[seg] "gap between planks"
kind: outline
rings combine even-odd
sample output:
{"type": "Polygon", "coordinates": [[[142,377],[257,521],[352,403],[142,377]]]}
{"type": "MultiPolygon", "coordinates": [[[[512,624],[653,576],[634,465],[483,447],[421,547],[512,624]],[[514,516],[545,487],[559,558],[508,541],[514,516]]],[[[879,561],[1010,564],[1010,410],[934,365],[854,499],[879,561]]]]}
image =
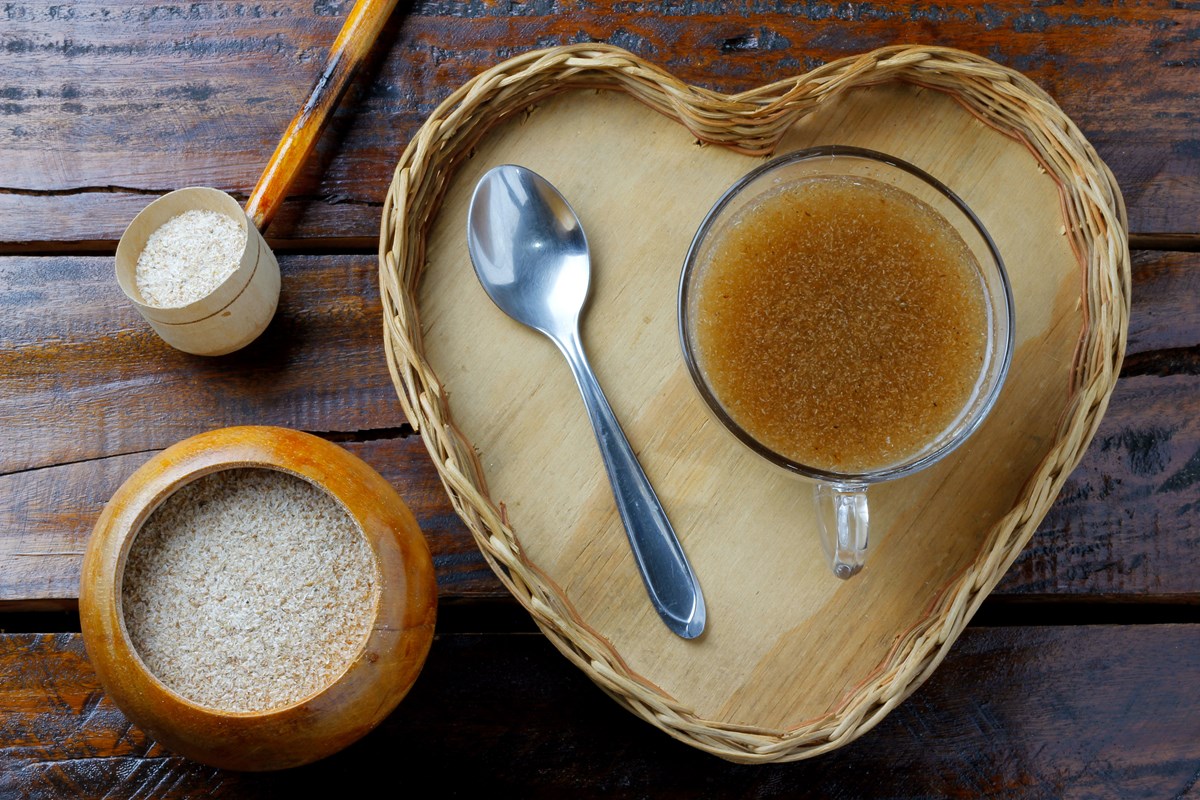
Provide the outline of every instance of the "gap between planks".
{"type": "MultiPolygon", "coordinates": [[[[399,426],[347,431],[315,431],[309,430],[304,432],[335,443],[355,443],[384,440],[405,439],[416,434],[411,424],[405,423],[399,426]]],[[[154,453],[160,452],[163,448],[149,448],[122,452],[105,453],[96,456],[6,472],[0,470],[0,477],[15,475],[41,470],[86,463],[124,456],[154,453]]]]}
{"type": "MultiPolygon", "coordinates": [[[[987,598],[969,624],[973,628],[1023,627],[1027,628],[1148,625],[1200,625],[1200,594],[1173,595],[1168,601],[1160,597],[1118,598],[1101,595],[1065,598],[1052,595],[1019,597],[993,596],[987,598]]],[[[539,632],[532,620],[517,602],[506,594],[439,600],[437,634],[526,634],[539,632]]],[[[40,608],[31,604],[22,609],[0,611],[0,633],[79,633],[79,619],[74,598],[57,601],[38,601],[47,604],[40,608]]]]}
{"type": "MultiPolygon", "coordinates": [[[[278,239],[267,236],[267,242],[273,253],[302,256],[346,255],[376,256],[379,246],[377,237],[318,237],[298,239],[278,239]]],[[[94,240],[60,241],[48,240],[29,242],[0,242],[0,256],[51,257],[68,256],[113,257],[117,246],[117,240],[94,240]]],[[[1200,235],[1196,246],[1200,250],[1200,235]]]]}
{"type": "MultiPolygon", "coordinates": [[[[278,239],[267,236],[267,242],[273,252],[291,255],[375,255],[378,251],[378,238],[373,236],[341,237],[318,237],[294,239],[278,239]]],[[[10,242],[0,242],[0,256],[93,256],[110,257],[115,254],[117,240],[57,240],[10,242]]],[[[1200,252],[1200,233],[1179,234],[1171,233],[1132,233],[1129,238],[1131,251],[1174,252],[1200,252]]],[[[372,201],[342,200],[332,204],[352,204],[373,207],[377,204],[372,201]]],[[[288,198],[290,202],[297,198],[288,198]]]]}
{"type": "Polygon", "coordinates": [[[1200,375],[1200,345],[1188,347],[1169,348],[1130,354],[1126,355],[1120,371],[1120,379],[1146,375],[1162,377],[1174,375],[1200,375]]]}

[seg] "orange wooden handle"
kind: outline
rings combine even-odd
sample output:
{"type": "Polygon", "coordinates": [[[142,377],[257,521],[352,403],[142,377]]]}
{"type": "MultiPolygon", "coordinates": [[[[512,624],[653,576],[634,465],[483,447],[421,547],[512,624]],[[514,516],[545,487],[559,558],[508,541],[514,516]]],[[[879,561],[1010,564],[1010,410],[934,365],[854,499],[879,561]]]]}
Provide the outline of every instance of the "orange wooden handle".
{"type": "Polygon", "coordinates": [[[397,0],[357,0],[332,46],[327,60],[302,107],[286,130],[244,208],[253,223],[261,232],[266,229],[286,195],[288,190],[353,76],[395,7],[397,0]]]}

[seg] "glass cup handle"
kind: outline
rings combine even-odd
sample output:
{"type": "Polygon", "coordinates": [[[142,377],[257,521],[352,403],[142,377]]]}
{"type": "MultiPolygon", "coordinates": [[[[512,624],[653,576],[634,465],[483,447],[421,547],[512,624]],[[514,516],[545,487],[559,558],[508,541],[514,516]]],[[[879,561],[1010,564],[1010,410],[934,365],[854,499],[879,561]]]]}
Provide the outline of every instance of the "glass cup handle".
{"type": "Polygon", "coordinates": [[[838,578],[847,579],[860,572],[865,559],[868,545],[868,521],[867,486],[861,485],[820,483],[815,488],[815,499],[817,504],[821,541],[834,573],[838,578]]]}

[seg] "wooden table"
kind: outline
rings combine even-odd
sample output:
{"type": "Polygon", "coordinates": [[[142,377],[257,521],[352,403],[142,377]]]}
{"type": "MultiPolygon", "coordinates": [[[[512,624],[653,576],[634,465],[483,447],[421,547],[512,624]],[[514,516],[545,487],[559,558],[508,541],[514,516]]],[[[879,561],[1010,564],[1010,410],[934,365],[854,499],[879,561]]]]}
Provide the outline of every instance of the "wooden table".
{"type": "Polygon", "coordinates": [[[915,3],[773,5],[621,3],[426,3],[399,7],[269,234],[285,275],[279,315],[263,337],[241,353],[215,359],[192,358],[164,347],[123,298],[111,272],[115,243],[128,220],[154,196],[184,185],[212,185],[244,198],[317,72],[350,3],[59,4],[16,0],[0,9],[0,630],[0,797],[249,795],[341,790],[373,774],[402,792],[423,773],[447,796],[480,789],[503,795],[934,797],[1200,797],[1200,220],[1200,5],[1186,2],[1129,5],[1083,0],[1027,6],[1006,0],[975,6],[915,3]],[[932,679],[869,734],[839,751],[807,762],[763,767],[732,765],[691,750],[623,712],[550,647],[495,579],[452,511],[421,443],[401,414],[384,362],[374,253],[383,197],[400,150],[426,114],[455,87],[486,66],[530,47],[590,40],[617,43],[689,80],[725,90],[741,89],[891,42],[937,43],[972,50],[1029,74],[1071,114],[1119,178],[1129,209],[1135,263],[1129,353],[1107,415],[1090,449],[1032,542],[932,679]],[[417,687],[381,728],[333,759],[284,774],[225,773],[174,756],[129,723],[99,689],[81,642],[74,605],[82,549],[99,509],[122,480],[153,452],[201,430],[249,422],[307,430],[343,444],[379,469],[409,501],[432,547],[440,588],[439,634],[417,687]]]}

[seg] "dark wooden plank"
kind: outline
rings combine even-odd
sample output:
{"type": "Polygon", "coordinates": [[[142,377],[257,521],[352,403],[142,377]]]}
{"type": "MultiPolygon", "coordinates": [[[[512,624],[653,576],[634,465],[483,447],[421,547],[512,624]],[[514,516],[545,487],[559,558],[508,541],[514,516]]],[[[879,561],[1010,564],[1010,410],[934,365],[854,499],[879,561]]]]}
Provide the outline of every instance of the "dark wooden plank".
{"type": "Polygon", "coordinates": [[[1197,374],[1121,378],[1095,438],[1036,533],[996,590],[1000,594],[1118,595],[1124,597],[1171,597],[1188,602],[1200,602],[1200,577],[1195,568],[1200,547],[1200,378],[1197,374]]]}
{"type": "MultiPolygon", "coordinates": [[[[1129,202],[1132,229],[1138,233],[1200,234],[1200,152],[1194,135],[1200,112],[1200,15],[1188,3],[1157,2],[1129,5],[1093,0],[1039,5],[1007,0],[975,6],[893,0],[866,5],[823,3],[749,5],[703,2],[664,5],[646,0],[575,3],[452,3],[433,0],[400,8],[334,119],[272,234],[283,238],[376,236],[381,202],[402,147],[427,115],[454,87],[503,58],[533,47],[592,40],[619,44],[689,80],[732,92],[788,76],[837,58],[893,43],[927,42],[973,50],[1026,73],[1058,99],[1113,168],[1129,202]]],[[[246,195],[311,82],[349,3],[151,4],[101,0],[65,6],[54,0],[17,0],[0,11],[0,209],[6,220],[0,242],[113,240],[147,194],[198,183],[246,195]]]]}
{"type": "Polygon", "coordinates": [[[2,636],[0,647],[0,795],[33,798],[81,797],[286,797],[344,793],[348,779],[432,783],[443,795],[632,797],[747,798],[814,796],[838,799],[955,797],[1034,798],[1088,797],[1129,799],[1195,796],[1200,765],[1200,631],[1194,626],[969,629],[931,680],[868,734],[853,744],[810,761],[780,765],[734,765],[689,748],[624,712],[537,635],[437,636],[424,672],[410,695],[380,728],[344,752],[311,766],[276,774],[240,774],[213,769],[174,756],[131,725],[98,688],[77,634],[2,636]]]}
{"type": "MultiPolygon", "coordinates": [[[[1200,598],[1200,577],[1194,568],[1200,548],[1200,505],[1196,501],[1200,470],[1200,376],[1180,375],[1167,377],[1145,376],[1122,379],[1095,440],[1030,543],[996,590],[1004,596],[1053,595],[1065,599],[1101,595],[1137,600],[1197,602],[1200,598]]],[[[73,606],[85,540],[103,504],[119,485],[150,453],[138,453],[0,476],[0,564],[4,564],[0,603],[5,608],[73,606]]],[[[506,596],[451,507],[420,438],[409,438],[344,444],[387,477],[413,509],[432,547],[442,600],[506,596]]]]}
{"type": "MultiPolygon", "coordinates": [[[[0,473],[163,447],[203,429],[255,421],[326,432],[395,427],[403,420],[384,361],[375,259],[369,256],[282,257],[284,282],[278,317],[262,338],[240,353],[213,359],[188,356],[165,346],[134,311],[113,278],[111,259],[100,257],[0,257],[0,426],[7,434],[0,446],[0,473]]],[[[1200,254],[1140,253],[1136,255],[1129,347],[1131,358],[1163,351],[1187,351],[1200,343],[1200,254]]],[[[1138,374],[1189,371],[1146,367],[1148,356],[1138,374]]]]}
{"type": "MultiPolygon", "coordinates": [[[[1162,253],[1134,252],[1132,269],[1132,304],[1126,360],[1158,351],[1187,349],[1200,347],[1200,253],[1162,253]]],[[[1134,363],[1146,363],[1148,359],[1137,359],[1134,363]]],[[[1129,374],[1128,364],[1123,373],[1129,374]]]]}
{"type": "Polygon", "coordinates": [[[375,260],[368,256],[281,257],[283,284],[278,313],[266,332],[247,348],[225,357],[205,358],[177,352],[160,341],[119,290],[109,257],[0,258],[0,457],[0,474],[106,456],[160,449],[202,430],[234,424],[274,424],[314,431],[353,431],[398,427],[405,422],[386,367],[375,260]]]}
{"type": "MultiPolygon", "coordinates": [[[[289,292],[304,292],[319,316],[297,318],[273,344],[296,339],[292,357],[285,346],[273,381],[264,390],[254,358],[197,360],[156,344],[109,279],[107,259],[0,259],[0,333],[0,363],[17,365],[0,369],[0,454],[9,474],[0,476],[0,563],[5,565],[0,602],[11,606],[72,604],[85,538],[106,498],[149,453],[101,458],[107,454],[162,447],[199,430],[235,423],[264,422],[314,430],[382,429],[378,435],[392,436],[400,415],[382,359],[372,258],[285,258],[285,309],[289,292]],[[192,370],[222,383],[219,394],[187,389],[192,370]],[[31,458],[53,453],[58,465],[22,471],[13,453],[31,458]],[[86,299],[64,305],[48,291],[47,287],[86,299]],[[123,315],[119,336],[106,331],[106,319],[123,315]],[[69,356],[70,372],[56,372],[58,360],[69,356]],[[143,342],[141,354],[130,357],[131,341],[143,342]],[[89,438],[88,424],[104,436],[89,438]]],[[[1137,255],[1129,351],[1155,369],[1122,378],[1095,441],[1027,549],[998,588],[1001,595],[1111,596],[1191,602],[1200,597],[1200,576],[1191,567],[1200,549],[1196,486],[1200,468],[1200,371],[1178,370],[1175,360],[1153,361],[1162,354],[1194,353],[1200,340],[1200,303],[1196,303],[1200,256],[1193,254],[1137,255]]],[[[443,600],[504,595],[453,512],[418,438],[347,444],[390,479],[412,506],[433,546],[443,600]]]]}
{"type": "MultiPolygon", "coordinates": [[[[0,187],[0,218],[6,221],[0,231],[0,251],[13,254],[58,254],[81,248],[95,252],[111,252],[130,221],[161,192],[96,191],[49,194],[7,193],[0,187]]],[[[360,201],[330,197],[316,200],[294,199],[285,202],[265,236],[275,252],[298,251],[311,253],[330,239],[341,249],[375,252],[378,246],[379,220],[385,186],[376,200],[360,201]]],[[[182,181],[198,184],[204,179],[197,174],[182,181]]],[[[240,190],[236,193],[244,205],[245,199],[240,190]]]]}
{"type": "MultiPolygon", "coordinates": [[[[121,483],[152,454],[137,453],[0,476],[0,563],[3,567],[0,583],[0,605],[7,609],[75,608],[82,558],[90,532],[103,506],[121,483]]],[[[507,596],[451,507],[419,435],[406,437],[340,444],[376,468],[397,489],[416,517],[433,553],[440,594],[456,599],[507,596]]]]}
{"type": "Polygon", "coordinates": [[[1191,567],[1200,551],[1200,505],[1197,500],[1200,477],[1200,313],[1200,255],[1136,253],[1134,258],[1132,308],[1126,363],[1108,410],[1080,466],[1073,472],[1040,528],[997,589],[998,594],[1175,595],[1180,599],[1200,601],[1200,586],[1191,567]]]}

